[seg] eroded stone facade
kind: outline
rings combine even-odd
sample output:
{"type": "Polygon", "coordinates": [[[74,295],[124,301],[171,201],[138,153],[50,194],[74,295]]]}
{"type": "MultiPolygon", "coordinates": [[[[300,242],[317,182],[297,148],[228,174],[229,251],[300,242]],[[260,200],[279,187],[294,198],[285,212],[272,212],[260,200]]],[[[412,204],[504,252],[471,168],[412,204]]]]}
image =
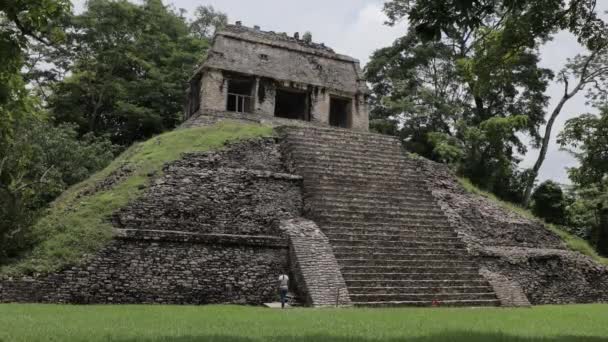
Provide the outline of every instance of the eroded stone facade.
{"type": "Polygon", "coordinates": [[[190,100],[186,115],[188,119],[194,120],[201,116],[212,116],[224,112],[238,113],[242,119],[265,118],[270,121],[275,118],[286,118],[305,121],[318,125],[326,126],[330,125],[364,131],[368,130],[368,113],[367,100],[369,91],[363,78],[359,62],[351,57],[338,54],[323,45],[308,42],[282,34],[267,32],[238,25],[230,25],[217,34],[203,66],[196,72],[191,81],[190,100]]]}

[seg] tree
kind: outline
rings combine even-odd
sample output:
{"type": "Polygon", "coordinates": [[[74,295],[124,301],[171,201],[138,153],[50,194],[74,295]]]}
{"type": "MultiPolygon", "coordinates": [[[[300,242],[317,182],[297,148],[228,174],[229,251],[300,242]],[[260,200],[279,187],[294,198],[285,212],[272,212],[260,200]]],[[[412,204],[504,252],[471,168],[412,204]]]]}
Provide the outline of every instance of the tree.
{"type": "Polygon", "coordinates": [[[608,208],[608,106],[601,106],[599,114],[585,114],[567,121],[564,129],[557,138],[563,149],[574,155],[579,162],[579,166],[569,170],[569,176],[576,190],[577,199],[575,203],[577,217],[569,217],[570,221],[577,219],[590,227],[586,230],[591,231],[591,239],[599,246],[598,250],[606,251],[606,245],[608,241],[602,219],[605,208],[608,208]]]}
{"type": "Polygon", "coordinates": [[[565,224],[565,200],[563,192],[560,185],[552,181],[548,180],[539,185],[535,190],[532,196],[533,201],[532,210],[535,215],[544,219],[549,223],[560,224],[565,224]]]}
{"type": "Polygon", "coordinates": [[[226,14],[215,10],[213,6],[198,6],[195,10],[194,14],[195,18],[190,25],[191,31],[200,39],[211,39],[215,33],[228,24],[228,18],[226,14]]]}
{"type": "Polygon", "coordinates": [[[19,121],[15,128],[15,138],[8,147],[9,153],[0,157],[0,260],[15,257],[32,243],[28,236],[29,229],[38,216],[40,211],[70,186],[87,178],[93,173],[104,167],[113,159],[116,148],[103,138],[95,138],[90,134],[79,138],[74,126],[65,125],[56,127],[45,120],[32,117],[19,121]]]}
{"type": "Polygon", "coordinates": [[[439,40],[427,41],[411,29],[406,36],[397,40],[393,46],[376,51],[366,69],[366,75],[372,86],[374,107],[370,116],[372,127],[387,133],[393,131],[402,138],[407,149],[436,160],[457,162],[462,173],[484,188],[521,200],[522,196],[502,187],[507,184],[520,184],[520,173],[515,169],[518,162],[515,152],[525,153],[526,148],[519,138],[519,132],[526,132],[535,139],[539,139],[538,130],[544,119],[544,108],[548,99],[544,94],[549,81],[553,76],[552,71],[538,67],[538,52],[527,43],[522,45],[520,41],[528,38],[515,30],[516,24],[502,25],[500,17],[490,16],[484,19],[488,26],[472,31],[468,27],[455,25],[439,40]],[[487,138],[493,141],[481,141],[487,138]]]}
{"type": "MultiPolygon", "coordinates": [[[[602,80],[608,70],[599,64],[607,39],[606,24],[598,16],[595,9],[596,0],[574,0],[566,2],[562,0],[519,1],[505,0],[457,0],[447,1],[419,0],[394,0],[385,4],[385,10],[392,24],[406,16],[412,24],[417,35],[423,40],[439,41],[452,38],[455,32],[463,32],[466,37],[472,36],[481,46],[482,55],[477,60],[477,67],[485,68],[491,72],[477,74],[476,85],[491,85],[495,77],[484,77],[493,74],[492,70],[501,69],[503,62],[524,49],[534,49],[560,30],[568,30],[576,36],[579,42],[589,50],[589,54],[569,62],[557,79],[565,84],[564,95],[550,116],[541,140],[538,133],[533,133],[533,146],[540,147],[539,157],[533,168],[527,172],[528,176],[522,201],[527,205],[538,173],[545,159],[550,140],[553,123],[561,111],[565,103],[588,85],[602,80]],[[499,46],[497,54],[485,48],[499,46]],[[569,77],[575,78],[576,83],[570,88],[569,77]],[[488,41],[494,42],[490,45],[484,44],[488,41]]],[[[539,108],[535,107],[535,113],[524,111],[519,114],[537,116],[539,108]]],[[[485,109],[478,106],[478,116],[483,117],[485,109]]],[[[543,120],[532,119],[531,124],[533,125],[543,120]]],[[[475,96],[476,104],[479,98],[475,96]]]]}
{"type": "Polygon", "coordinates": [[[77,48],[67,58],[72,60],[71,74],[53,87],[53,94],[48,100],[54,119],[59,123],[76,123],[81,134],[92,132],[98,135],[108,134],[114,143],[125,145],[175,127],[181,121],[188,79],[202,58],[208,42],[194,37],[183,17],[167,8],[158,0],[146,0],[141,6],[126,1],[92,0],[87,3],[86,12],[72,18],[72,28],[69,38],[77,48]]]}

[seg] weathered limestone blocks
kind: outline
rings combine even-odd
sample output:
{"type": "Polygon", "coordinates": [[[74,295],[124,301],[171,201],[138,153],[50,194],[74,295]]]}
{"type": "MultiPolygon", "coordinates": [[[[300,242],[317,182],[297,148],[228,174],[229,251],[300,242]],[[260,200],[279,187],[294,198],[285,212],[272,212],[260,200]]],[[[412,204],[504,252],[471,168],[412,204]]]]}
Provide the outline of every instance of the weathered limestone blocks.
{"type": "Polygon", "coordinates": [[[75,266],[52,275],[13,279],[7,278],[0,280],[0,302],[30,302],[87,304],[91,303],[116,304],[136,303],[141,304],[198,304],[217,303],[256,304],[274,300],[276,296],[276,276],[288,268],[288,250],[286,240],[258,237],[252,244],[251,237],[237,238],[231,235],[225,239],[180,233],[165,236],[149,232],[140,232],[141,236],[121,235],[107,247],[81,266],[75,266]]]}

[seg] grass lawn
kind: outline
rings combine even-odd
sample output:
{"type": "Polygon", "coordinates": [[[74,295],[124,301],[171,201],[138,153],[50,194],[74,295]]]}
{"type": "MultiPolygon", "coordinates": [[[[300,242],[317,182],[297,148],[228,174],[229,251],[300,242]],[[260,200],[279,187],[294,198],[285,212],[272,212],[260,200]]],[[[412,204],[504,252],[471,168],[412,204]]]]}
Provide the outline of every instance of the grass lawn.
{"type": "Polygon", "coordinates": [[[34,305],[12,305],[0,305],[0,341],[118,341],[122,342],[141,341],[162,341],[179,342],[202,341],[239,342],[268,341],[335,341],[339,342],[398,341],[430,342],[437,341],[477,342],[482,341],[544,341],[549,342],[608,341],[608,305],[543,306],[530,309],[454,309],[450,308],[428,309],[297,309],[284,311],[252,307],[223,306],[80,306],[34,305]]]}

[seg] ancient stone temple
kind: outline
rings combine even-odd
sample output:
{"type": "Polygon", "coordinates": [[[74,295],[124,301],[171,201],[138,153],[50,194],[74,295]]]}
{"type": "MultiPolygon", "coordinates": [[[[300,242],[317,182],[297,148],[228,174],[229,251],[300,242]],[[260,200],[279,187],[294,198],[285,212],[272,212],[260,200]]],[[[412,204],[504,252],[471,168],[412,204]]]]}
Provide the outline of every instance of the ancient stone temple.
{"type": "MultiPolygon", "coordinates": [[[[143,194],[109,217],[115,234],[109,245],[77,265],[49,274],[13,278],[0,276],[0,302],[208,304],[212,303],[261,304],[277,300],[277,275],[289,273],[291,289],[301,304],[312,306],[522,306],[552,304],[608,302],[608,268],[577,252],[571,251],[558,235],[537,222],[510,211],[493,202],[465,191],[447,166],[405,153],[399,138],[367,132],[366,88],[356,60],[336,54],[325,46],[236,24],[217,34],[205,65],[192,78],[188,119],[182,127],[205,126],[223,120],[266,123],[276,126],[273,133],[256,139],[236,141],[212,151],[183,154],[179,159],[166,163],[161,172],[152,173],[143,194]]],[[[82,190],[84,194],[113,186],[121,178],[112,175],[82,190]]],[[[247,127],[233,122],[211,127],[209,131],[231,125],[247,127]]]]}
{"type": "Polygon", "coordinates": [[[262,31],[259,27],[249,28],[239,24],[230,25],[216,35],[205,62],[190,80],[189,102],[186,109],[186,117],[207,116],[231,116],[254,120],[265,119],[276,122],[275,118],[302,120],[329,126],[334,126],[364,131],[368,130],[368,112],[366,101],[368,90],[362,78],[359,61],[350,57],[338,54],[326,46],[301,39],[297,33],[292,37],[282,34],[262,31]]]}

